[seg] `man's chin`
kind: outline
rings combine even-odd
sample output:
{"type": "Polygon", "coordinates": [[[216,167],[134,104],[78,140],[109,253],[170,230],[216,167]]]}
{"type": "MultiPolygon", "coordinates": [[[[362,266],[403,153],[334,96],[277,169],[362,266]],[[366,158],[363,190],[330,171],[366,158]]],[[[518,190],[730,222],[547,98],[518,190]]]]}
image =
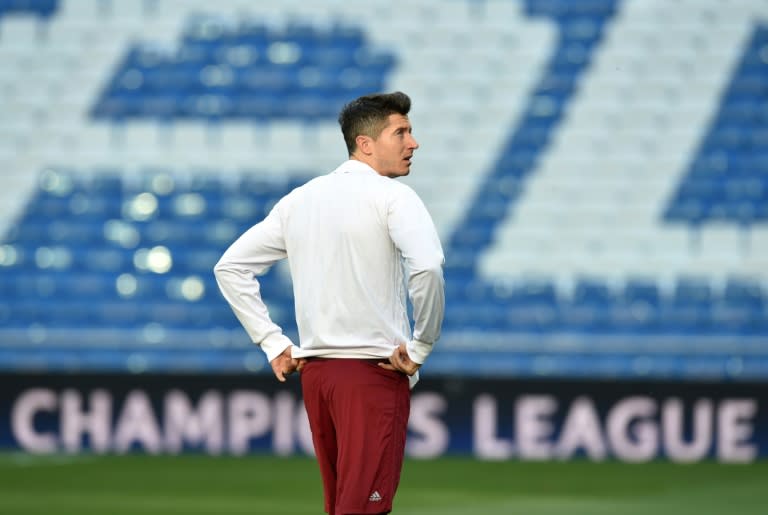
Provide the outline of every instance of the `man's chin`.
{"type": "Polygon", "coordinates": [[[403,177],[409,175],[410,171],[409,167],[408,169],[397,171],[392,172],[388,174],[388,177],[393,178],[403,177]]]}

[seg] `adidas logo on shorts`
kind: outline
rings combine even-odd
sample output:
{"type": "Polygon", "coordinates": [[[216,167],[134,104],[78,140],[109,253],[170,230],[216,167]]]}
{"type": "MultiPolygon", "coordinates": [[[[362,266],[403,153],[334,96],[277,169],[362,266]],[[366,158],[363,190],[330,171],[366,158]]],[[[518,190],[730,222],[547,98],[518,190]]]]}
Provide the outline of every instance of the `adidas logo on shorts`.
{"type": "Polygon", "coordinates": [[[379,502],[383,499],[382,498],[378,491],[375,491],[370,495],[369,500],[371,502],[379,502]]]}

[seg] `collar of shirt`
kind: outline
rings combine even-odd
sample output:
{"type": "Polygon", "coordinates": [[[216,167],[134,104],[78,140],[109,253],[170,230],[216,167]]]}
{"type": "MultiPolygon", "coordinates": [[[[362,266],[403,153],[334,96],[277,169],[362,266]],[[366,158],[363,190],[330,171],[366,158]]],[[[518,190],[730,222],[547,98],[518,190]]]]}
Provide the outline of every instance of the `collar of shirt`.
{"type": "Polygon", "coordinates": [[[344,162],[331,173],[334,174],[359,173],[364,173],[373,174],[379,176],[378,172],[371,167],[367,164],[363,162],[358,160],[351,159],[344,162]]]}

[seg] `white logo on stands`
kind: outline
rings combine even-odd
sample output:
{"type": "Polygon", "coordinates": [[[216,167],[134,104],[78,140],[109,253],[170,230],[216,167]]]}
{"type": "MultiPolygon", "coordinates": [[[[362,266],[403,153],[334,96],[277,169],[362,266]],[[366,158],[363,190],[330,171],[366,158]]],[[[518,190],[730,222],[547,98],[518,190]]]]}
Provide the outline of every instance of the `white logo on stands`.
{"type": "Polygon", "coordinates": [[[375,491],[370,495],[369,500],[371,502],[379,502],[383,499],[382,498],[378,491],[375,491]]]}

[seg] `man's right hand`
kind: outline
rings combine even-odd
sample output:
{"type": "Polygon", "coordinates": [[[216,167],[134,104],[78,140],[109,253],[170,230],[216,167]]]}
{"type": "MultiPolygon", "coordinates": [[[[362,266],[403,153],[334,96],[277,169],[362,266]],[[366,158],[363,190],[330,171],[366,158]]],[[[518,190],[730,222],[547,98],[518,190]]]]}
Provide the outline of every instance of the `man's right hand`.
{"type": "Polygon", "coordinates": [[[302,358],[296,359],[292,358],[292,346],[289,346],[279,355],[270,362],[272,369],[279,382],[286,382],[286,376],[302,369],[306,361],[306,360],[302,358]]]}

